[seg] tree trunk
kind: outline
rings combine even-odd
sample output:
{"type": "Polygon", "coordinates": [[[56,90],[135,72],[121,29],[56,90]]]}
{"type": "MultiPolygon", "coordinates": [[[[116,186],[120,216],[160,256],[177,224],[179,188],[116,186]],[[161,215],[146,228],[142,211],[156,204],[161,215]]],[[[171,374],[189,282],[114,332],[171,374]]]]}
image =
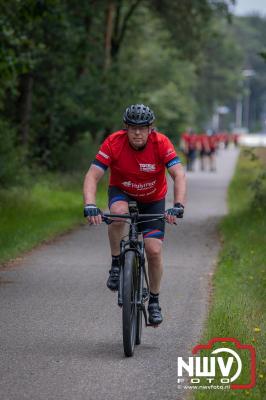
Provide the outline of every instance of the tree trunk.
{"type": "Polygon", "coordinates": [[[117,3],[116,12],[115,23],[114,30],[111,43],[111,58],[114,59],[116,58],[119,52],[127,30],[129,21],[136,9],[142,1],[143,0],[136,0],[132,3],[130,5],[127,10],[127,11],[122,19],[121,11],[122,3],[122,2],[121,0],[117,3]]]}
{"type": "Polygon", "coordinates": [[[106,20],[105,43],[105,50],[104,71],[107,72],[111,64],[111,60],[112,42],[114,16],[116,8],[115,2],[113,0],[109,0],[108,3],[107,7],[106,20]]]}
{"type": "Polygon", "coordinates": [[[20,95],[18,101],[18,114],[19,130],[21,142],[24,146],[27,146],[29,141],[29,133],[32,104],[33,80],[33,75],[29,72],[20,76],[19,83],[19,87],[20,95]]]}

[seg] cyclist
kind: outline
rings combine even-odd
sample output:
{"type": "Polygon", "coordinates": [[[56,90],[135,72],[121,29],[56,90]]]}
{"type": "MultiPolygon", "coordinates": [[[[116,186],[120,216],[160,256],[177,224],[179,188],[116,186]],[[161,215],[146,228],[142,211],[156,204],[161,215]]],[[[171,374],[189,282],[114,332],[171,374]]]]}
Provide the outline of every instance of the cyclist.
{"type": "MultiPolygon", "coordinates": [[[[109,198],[109,209],[112,214],[121,214],[128,213],[128,200],[136,200],[141,214],[165,213],[167,221],[171,224],[175,223],[177,218],[183,218],[186,185],[184,172],[173,145],[165,135],[156,131],[152,126],[155,119],[154,113],[149,107],[142,104],[135,104],[126,108],[123,117],[125,128],[109,135],[102,144],[85,177],[84,184],[84,215],[90,223],[96,225],[102,223],[101,210],[95,205],[97,185],[106,170],[110,167],[109,198]],[[174,206],[165,211],[165,198],[167,190],[167,184],[165,172],[166,167],[174,182],[174,206]]],[[[163,321],[159,300],[160,284],[163,270],[162,263],[162,242],[164,238],[164,221],[159,220],[140,223],[143,234],[148,265],[148,270],[150,286],[150,294],[148,307],[149,321],[152,325],[158,325],[163,321]]],[[[125,223],[117,221],[108,226],[108,232],[112,258],[112,262],[106,287],[114,291],[118,290],[120,269],[120,241],[123,235],[125,223]]]]}

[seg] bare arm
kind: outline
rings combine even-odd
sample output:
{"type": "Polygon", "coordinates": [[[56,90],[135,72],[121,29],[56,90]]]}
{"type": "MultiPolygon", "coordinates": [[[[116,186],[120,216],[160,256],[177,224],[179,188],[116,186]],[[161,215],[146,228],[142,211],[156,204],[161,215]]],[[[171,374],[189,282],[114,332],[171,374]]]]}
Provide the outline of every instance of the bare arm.
{"type": "Polygon", "coordinates": [[[96,203],[96,199],[97,187],[98,183],[103,176],[105,171],[102,169],[94,165],[91,165],[86,175],[84,180],[83,191],[84,204],[94,204],[96,203]]]}
{"type": "Polygon", "coordinates": [[[174,204],[176,203],[180,203],[184,205],[186,198],[186,178],[183,167],[181,164],[176,164],[169,168],[168,170],[174,182],[174,204]]]}

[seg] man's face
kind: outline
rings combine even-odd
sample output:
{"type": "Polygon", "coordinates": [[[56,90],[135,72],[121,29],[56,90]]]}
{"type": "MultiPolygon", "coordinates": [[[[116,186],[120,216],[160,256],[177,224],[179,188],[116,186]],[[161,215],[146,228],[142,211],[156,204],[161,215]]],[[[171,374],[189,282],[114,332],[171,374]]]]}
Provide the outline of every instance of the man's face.
{"type": "Polygon", "coordinates": [[[127,127],[128,131],[128,137],[130,145],[137,150],[141,149],[145,146],[148,138],[148,136],[151,131],[151,127],[149,126],[132,126],[128,125],[127,127]]]}

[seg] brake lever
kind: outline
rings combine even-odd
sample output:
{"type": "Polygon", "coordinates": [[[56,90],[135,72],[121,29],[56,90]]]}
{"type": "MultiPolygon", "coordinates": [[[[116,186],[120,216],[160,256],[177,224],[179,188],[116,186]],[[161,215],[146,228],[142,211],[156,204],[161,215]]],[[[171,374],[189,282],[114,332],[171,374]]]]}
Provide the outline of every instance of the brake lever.
{"type": "Polygon", "coordinates": [[[108,225],[109,225],[114,221],[112,220],[107,217],[102,215],[102,221],[108,225]]]}
{"type": "MultiPolygon", "coordinates": [[[[168,223],[169,224],[170,224],[167,219],[165,215],[164,220],[164,221],[168,223]]],[[[174,221],[172,225],[179,225],[175,222],[174,221]]]]}

